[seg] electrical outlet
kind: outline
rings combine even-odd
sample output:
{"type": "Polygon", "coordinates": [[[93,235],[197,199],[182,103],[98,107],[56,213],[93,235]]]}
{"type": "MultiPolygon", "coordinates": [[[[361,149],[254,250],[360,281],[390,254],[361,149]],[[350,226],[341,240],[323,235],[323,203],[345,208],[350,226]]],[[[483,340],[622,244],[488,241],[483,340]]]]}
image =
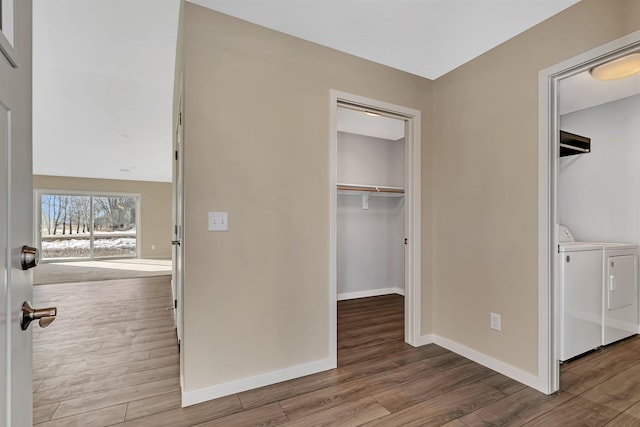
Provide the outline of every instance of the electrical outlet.
{"type": "Polygon", "coordinates": [[[499,314],[494,313],[490,313],[490,328],[498,331],[501,331],[501,315],[499,314]]]}

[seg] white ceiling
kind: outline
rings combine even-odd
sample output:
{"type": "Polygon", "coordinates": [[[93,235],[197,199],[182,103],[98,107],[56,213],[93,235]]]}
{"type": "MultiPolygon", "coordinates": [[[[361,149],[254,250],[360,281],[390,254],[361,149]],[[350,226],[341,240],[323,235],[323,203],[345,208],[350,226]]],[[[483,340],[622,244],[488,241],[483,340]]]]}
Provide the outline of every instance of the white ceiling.
{"type": "Polygon", "coordinates": [[[188,0],[193,3],[260,25],[429,79],[435,79],[570,6],[579,0],[336,0],[188,0]]]}
{"type": "MultiPolygon", "coordinates": [[[[171,178],[171,134],[174,67],[179,0],[34,0],[34,174],[170,182],[171,178]]],[[[434,79],[579,1],[569,0],[189,0],[233,16],[427,78],[434,79]]],[[[585,74],[561,82],[561,113],[575,111],[640,92],[640,77],[613,82],[597,82],[585,74]]],[[[340,130],[395,140],[402,136],[398,121],[382,118],[368,118],[361,113],[348,112],[341,120],[340,130]],[[391,127],[375,128],[387,122],[391,127]]]]}
{"type": "Polygon", "coordinates": [[[593,78],[589,72],[586,71],[569,78],[560,81],[558,90],[559,98],[558,114],[562,115],[632,96],[640,93],[640,74],[617,80],[603,81],[593,78]]]}
{"type": "Polygon", "coordinates": [[[171,182],[172,107],[179,0],[33,0],[34,45],[33,50],[33,162],[34,174],[171,182]]]}

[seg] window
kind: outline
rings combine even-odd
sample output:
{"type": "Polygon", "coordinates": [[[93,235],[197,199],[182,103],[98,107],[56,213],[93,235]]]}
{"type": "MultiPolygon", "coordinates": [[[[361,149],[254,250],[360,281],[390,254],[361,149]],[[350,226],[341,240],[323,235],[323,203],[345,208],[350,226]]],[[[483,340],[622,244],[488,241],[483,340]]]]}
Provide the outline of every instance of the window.
{"type": "Polygon", "coordinates": [[[138,256],[138,241],[139,195],[121,194],[59,193],[39,190],[36,194],[39,223],[37,228],[42,261],[53,261],[117,257],[120,258],[138,256]]]}

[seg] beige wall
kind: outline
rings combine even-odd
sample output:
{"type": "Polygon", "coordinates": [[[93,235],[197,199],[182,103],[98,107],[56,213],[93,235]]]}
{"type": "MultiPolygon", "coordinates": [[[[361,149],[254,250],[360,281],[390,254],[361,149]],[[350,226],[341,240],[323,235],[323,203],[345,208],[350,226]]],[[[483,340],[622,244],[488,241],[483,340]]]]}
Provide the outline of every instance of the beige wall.
{"type": "Polygon", "coordinates": [[[535,375],[537,368],[537,217],[538,71],[640,28],[640,0],[585,0],[433,82],[391,69],[189,4],[186,8],[185,33],[185,283],[184,382],[186,392],[328,358],[328,277],[329,89],[335,89],[422,110],[422,307],[422,334],[434,333],[535,375]],[[207,233],[207,211],[229,211],[229,233],[207,233]],[[503,332],[489,330],[489,312],[502,314],[503,332]]]}
{"type": "Polygon", "coordinates": [[[533,374],[537,373],[537,274],[537,223],[538,71],[640,28],[639,0],[584,0],[574,6],[435,81],[434,94],[435,270],[433,298],[435,302],[434,333],[459,343],[533,374]],[[489,330],[489,312],[502,314],[502,333],[489,330]]]}
{"type": "MultiPolygon", "coordinates": [[[[329,90],[334,89],[421,110],[423,121],[423,207],[426,219],[431,208],[430,144],[432,82],[241,21],[192,4],[187,4],[185,28],[185,237],[184,324],[185,392],[328,358],[329,313],[328,309],[329,223],[329,90]],[[229,232],[215,233],[207,232],[207,211],[229,211],[229,232]]],[[[425,314],[422,319],[423,333],[431,330],[429,263],[423,274],[425,314]]],[[[423,227],[423,254],[426,261],[430,256],[431,228],[423,227]]]]}
{"type": "Polygon", "coordinates": [[[140,220],[141,226],[139,242],[141,246],[141,258],[166,258],[171,257],[171,195],[172,187],[171,183],[157,182],[96,179],[49,176],[41,176],[35,175],[33,179],[33,189],[56,190],[91,191],[101,191],[131,193],[141,193],[141,216],[140,220]],[[154,244],[155,250],[151,249],[154,244]]]}

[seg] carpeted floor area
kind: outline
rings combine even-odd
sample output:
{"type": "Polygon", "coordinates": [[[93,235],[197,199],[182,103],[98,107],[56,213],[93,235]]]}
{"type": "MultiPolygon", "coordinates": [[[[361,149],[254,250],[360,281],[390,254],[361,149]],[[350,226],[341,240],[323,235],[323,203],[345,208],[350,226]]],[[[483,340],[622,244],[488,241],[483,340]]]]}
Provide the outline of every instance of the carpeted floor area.
{"type": "Polygon", "coordinates": [[[171,275],[172,266],[171,260],[161,259],[124,259],[118,260],[85,261],[57,263],[40,263],[33,271],[33,284],[37,285],[108,280],[171,275]]]}

